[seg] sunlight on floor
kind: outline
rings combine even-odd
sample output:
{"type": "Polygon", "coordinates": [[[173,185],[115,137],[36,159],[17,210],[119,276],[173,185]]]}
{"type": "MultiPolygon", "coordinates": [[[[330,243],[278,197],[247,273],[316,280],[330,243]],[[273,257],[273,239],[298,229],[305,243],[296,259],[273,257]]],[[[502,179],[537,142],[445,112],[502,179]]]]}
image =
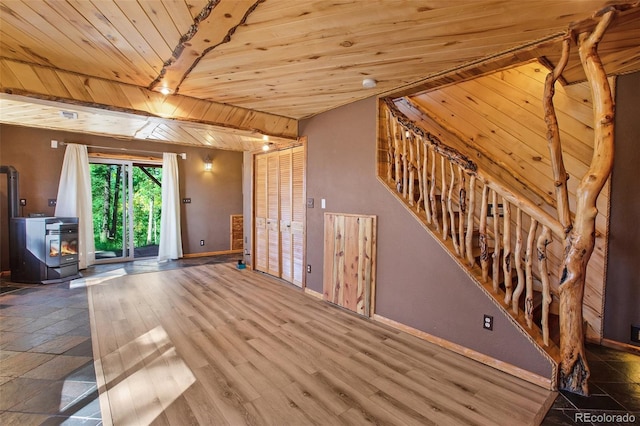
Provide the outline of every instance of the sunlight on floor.
{"type": "Polygon", "coordinates": [[[106,388],[110,400],[119,403],[110,405],[112,420],[116,423],[137,419],[140,424],[149,424],[189,388],[196,380],[192,372],[179,355],[165,330],[159,326],[135,339],[98,361],[101,365],[100,371],[104,371],[106,388]],[[114,376],[113,371],[123,372],[114,376]]]}
{"type": "Polygon", "coordinates": [[[125,268],[120,268],[115,270],[109,271],[93,276],[85,278],[81,278],[70,281],[69,286],[70,289],[86,287],[102,284],[110,280],[127,275],[125,268]]]}

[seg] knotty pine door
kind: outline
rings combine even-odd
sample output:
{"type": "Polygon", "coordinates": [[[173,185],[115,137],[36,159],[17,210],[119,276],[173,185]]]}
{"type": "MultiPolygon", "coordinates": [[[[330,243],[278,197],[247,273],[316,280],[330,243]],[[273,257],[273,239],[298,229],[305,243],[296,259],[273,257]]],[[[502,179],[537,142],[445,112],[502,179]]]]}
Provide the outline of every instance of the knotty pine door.
{"type": "Polygon", "coordinates": [[[254,190],[255,258],[255,269],[281,278],[298,286],[302,286],[304,279],[304,228],[306,207],[304,179],[305,173],[305,156],[304,145],[273,152],[256,155],[254,167],[254,190]]]}
{"type": "Polygon", "coordinates": [[[374,306],[375,284],[376,223],[377,219],[376,215],[361,215],[334,213],[324,213],[324,254],[323,277],[323,295],[325,300],[343,307],[357,313],[368,317],[372,315],[374,306]]]}

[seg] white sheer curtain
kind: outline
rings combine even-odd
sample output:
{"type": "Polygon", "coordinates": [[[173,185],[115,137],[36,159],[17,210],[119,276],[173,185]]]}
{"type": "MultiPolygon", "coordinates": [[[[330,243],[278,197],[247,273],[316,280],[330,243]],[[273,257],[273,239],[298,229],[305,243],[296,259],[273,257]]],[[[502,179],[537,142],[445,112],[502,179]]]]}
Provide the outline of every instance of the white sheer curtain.
{"type": "Polygon", "coordinates": [[[55,216],[60,217],[78,217],[79,221],[78,239],[79,269],[83,269],[95,263],[95,248],[93,227],[91,181],[87,149],[86,145],[72,144],[67,144],[58,189],[55,216]]]}
{"type": "Polygon", "coordinates": [[[173,153],[163,153],[162,188],[162,201],[160,225],[160,238],[158,258],[158,262],[181,258],[183,254],[181,236],[180,207],[179,184],[177,154],[173,153]]]}

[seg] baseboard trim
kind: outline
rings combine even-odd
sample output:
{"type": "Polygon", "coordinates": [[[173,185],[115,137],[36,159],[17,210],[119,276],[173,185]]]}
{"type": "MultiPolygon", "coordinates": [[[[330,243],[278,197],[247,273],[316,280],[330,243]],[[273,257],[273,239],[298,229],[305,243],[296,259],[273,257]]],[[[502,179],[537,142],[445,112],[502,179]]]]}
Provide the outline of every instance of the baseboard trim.
{"type": "Polygon", "coordinates": [[[600,345],[610,348],[623,351],[628,352],[635,354],[640,355],[640,346],[637,346],[609,339],[603,338],[600,345]]]}
{"type": "Polygon", "coordinates": [[[319,292],[312,290],[307,287],[305,287],[304,292],[309,295],[315,298],[322,300],[324,299],[323,294],[319,292]]]}
{"type": "Polygon", "coordinates": [[[183,258],[193,258],[211,256],[229,254],[233,254],[242,253],[242,252],[241,248],[240,250],[228,250],[209,252],[195,253],[183,254],[183,258]]]}
{"type": "Polygon", "coordinates": [[[544,377],[497,359],[449,341],[382,316],[374,314],[372,319],[422,339],[446,349],[464,356],[504,372],[551,391],[555,390],[555,385],[550,378],[544,377]]]}

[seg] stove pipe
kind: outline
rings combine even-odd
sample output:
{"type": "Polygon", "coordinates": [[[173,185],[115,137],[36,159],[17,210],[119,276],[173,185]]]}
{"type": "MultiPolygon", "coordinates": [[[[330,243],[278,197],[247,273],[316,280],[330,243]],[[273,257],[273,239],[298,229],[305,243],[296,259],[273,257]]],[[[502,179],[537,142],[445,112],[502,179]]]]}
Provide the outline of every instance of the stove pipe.
{"type": "Polygon", "coordinates": [[[0,165],[0,173],[7,173],[7,183],[8,205],[8,217],[11,218],[18,217],[18,209],[19,205],[18,194],[18,190],[19,174],[16,169],[12,166],[8,166],[0,165]]]}

